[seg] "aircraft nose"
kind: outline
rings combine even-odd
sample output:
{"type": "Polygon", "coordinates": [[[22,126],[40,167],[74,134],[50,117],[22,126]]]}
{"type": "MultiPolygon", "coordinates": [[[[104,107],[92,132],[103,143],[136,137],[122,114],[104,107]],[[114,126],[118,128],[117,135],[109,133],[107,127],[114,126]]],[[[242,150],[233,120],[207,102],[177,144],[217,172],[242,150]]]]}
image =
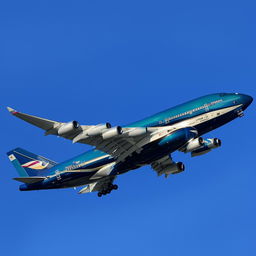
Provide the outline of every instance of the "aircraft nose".
{"type": "Polygon", "coordinates": [[[241,102],[242,100],[243,108],[245,109],[252,103],[253,99],[251,96],[243,94],[240,94],[241,102]]]}

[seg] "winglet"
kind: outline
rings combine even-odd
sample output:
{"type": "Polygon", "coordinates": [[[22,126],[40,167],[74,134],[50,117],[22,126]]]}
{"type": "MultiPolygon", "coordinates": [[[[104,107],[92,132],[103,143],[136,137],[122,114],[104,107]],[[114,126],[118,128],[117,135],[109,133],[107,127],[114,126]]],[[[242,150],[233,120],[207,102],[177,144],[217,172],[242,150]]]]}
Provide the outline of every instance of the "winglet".
{"type": "Polygon", "coordinates": [[[18,112],[10,107],[7,107],[7,109],[11,114],[15,115],[17,112],[18,114],[18,112]]]}

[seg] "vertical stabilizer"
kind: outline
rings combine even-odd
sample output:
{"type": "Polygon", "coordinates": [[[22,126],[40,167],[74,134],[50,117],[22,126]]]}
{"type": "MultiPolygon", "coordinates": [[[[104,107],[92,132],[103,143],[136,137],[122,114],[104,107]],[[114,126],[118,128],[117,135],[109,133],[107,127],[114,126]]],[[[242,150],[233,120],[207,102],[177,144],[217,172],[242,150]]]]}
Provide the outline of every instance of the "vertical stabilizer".
{"type": "Polygon", "coordinates": [[[49,175],[50,171],[49,171],[53,166],[57,164],[57,163],[44,157],[37,155],[20,148],[15,148],[17,149],[12,150],[9,152],[7,154],[10,160],[18,172],[20,176],[20,177],[41,176],[45,176],[49,175]]]}

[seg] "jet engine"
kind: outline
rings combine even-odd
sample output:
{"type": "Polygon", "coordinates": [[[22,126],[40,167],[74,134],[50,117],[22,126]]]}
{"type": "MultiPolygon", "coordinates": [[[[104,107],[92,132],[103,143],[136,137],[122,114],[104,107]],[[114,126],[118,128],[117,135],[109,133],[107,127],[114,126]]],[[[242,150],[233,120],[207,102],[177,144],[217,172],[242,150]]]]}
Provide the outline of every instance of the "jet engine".
{"type": "Polygon", "coordinates": [[[90,130],[87,130],[86,134],[89,136],[95,136],[100,135],[102,134],[104,130],[109,129],[111,128],[111,124],[110,123],[106,123],[104,124],[100,124],[94,127],[89,129],[90,130]]]}
{"type": "Polygon", "coordinates": [[[71,134],[79,130],[80,128],[81,130],[80,124],[76,121],[72,121],[61,125],[58,129],[58,135],[64,135],[71,134]]]}
{"type": "Polygon", "coordinates": [[[204,139],[201,137],[197,138],[196,138],[190,141],[182,151],[184,151],[186,153],[191,152],[200,148],[204,145],[204,139]]]}
{"type": "Polygon", "coordinates": [[[136,127],[138,128],[131,129],[128,133],[127,135],[131,137],[134,137],[143,135],[147,133],[147,128],[141,127],[136,127]]]}
{"type": "Polygon", "coordinates": [[[122,134],[123,132],[122,127],[118,126],[112,128],[110,128],[106,131],[103,134],[102,132],[102,136],[103,140],[109,139],[113,137],[115,137],[122,134]]]}
{"type": "Polygon", "coordinates": [[[167,177],[171,174],[176,174],[181,172],[185,170],[185,165],[181,162],[176,162],[178,163],[174,163],[170,165],[165,166],[162,170],[158,172],[158,174],[159,176],[163,174],[167,177]]]}
{"type": "Polygon", "coordinates": [[[104,124],[99,124],[82,132],[76,136],[73,140],[73,143],[75,143],[88,138],[90,137],[102,135],[102,133],[103,133],[111,128],[111,124],[110,123],[106,123],[104,124]]]}
{"type": "Polygon", "coordinates": [[[208,139],[204,140],[204,142],[202,146],[198,149],[195,150],[191,152],[191,156],[193,157],[198,156],[205,154],[209,152],[213,149],[220,147],[222,143],[220,139],[216,138],[212,139],[208,139]]]}

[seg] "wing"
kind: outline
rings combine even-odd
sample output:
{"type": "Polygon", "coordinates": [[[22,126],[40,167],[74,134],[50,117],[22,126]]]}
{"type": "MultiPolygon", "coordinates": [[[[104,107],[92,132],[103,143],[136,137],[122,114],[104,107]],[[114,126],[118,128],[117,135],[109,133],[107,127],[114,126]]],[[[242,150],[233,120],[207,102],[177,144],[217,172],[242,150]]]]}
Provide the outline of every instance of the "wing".
{"type": "Polygon", "coordinates": [[[86,138],[79,141],[79,142],[95,146],[98,149],[109,154],[114,157],[118,158],[118,162],[119,162],[123,161],[126,157],[130,155],[134,152],[136,151],[138,153],[142,150],[142,146],[144,145],[143,141],[149,134],[148,130],[146,129],[142,129],[144,130],[143,134],[135,136],[130,135],[132,131],[136,131],[134,130],[139,129],[141,128],[122,128],[122,134],[106,139],[105,139],[100,135],[95,136],[86,138]]]}
{"type": "MultiPolygon", "coordinates": [[[[8,111],[13,115],[23,120],[44,130],[46,135],[56,135],[73,141],[73,143],[81,143],[91,145],[104,152],[114,157],[118,158],[117,162],[124,161],[124,159],[135,151],[139,153],[142,149],[142,147],[151,141],[159,138],[159,134],[155,134],[160,128],[130,127],[132,128],[111,127],[110,123],[94,125],[80,125],[77,121],[73,121],[66,123],[50,120],[26,114],[17,111],[8,107],[8,111]]],[[[163,132],[161,136],[166,136],[163,132]]]]}
{"type": "Polygon", "coordinates": [[[84,125],[79,127],[76,125],[78,125],[76,121],[73,121],[69,123],[65,123],[56,121],[49,120],[44,118],[42,118],[27,114],[19,112],[9,107],[7,107],[8,111],[13,115],[18,118],[42,129],[45,131],[45,135],[53,134],[54,135],[60,135],[65,138],[69,139],[70,138],[71,139],[77,135],[79,133],[84,130],[86,130],[94,126],[88,126],[84,125]],[[66,129],[71,128],[72,124],[74,126],[74,130],[68,133],[65,133],[65,130],[63,134],[58,134],[58,131],[61,126],[63,131],[63,126],[66,124],[66,129]],[[69,124],[69,127],[67,127],[67,124],[69,124]]]}

